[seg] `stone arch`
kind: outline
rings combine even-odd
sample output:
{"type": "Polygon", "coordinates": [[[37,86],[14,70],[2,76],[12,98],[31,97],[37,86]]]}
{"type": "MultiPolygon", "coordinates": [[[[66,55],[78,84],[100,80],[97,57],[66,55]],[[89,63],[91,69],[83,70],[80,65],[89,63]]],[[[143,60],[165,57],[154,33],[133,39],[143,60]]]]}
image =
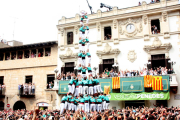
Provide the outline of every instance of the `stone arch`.
{"type": "Polygon", "coordinates": [[[24,102],[20,100],[18,102],[17,100],[13,106],[13,110],[24,109],[26,109],[26,106],[24,102]]]}
{"type": "Polygon", "coordinates": [[[4,102],[2,101],[0,101],[0,110],[4,110],[4,102]]]}

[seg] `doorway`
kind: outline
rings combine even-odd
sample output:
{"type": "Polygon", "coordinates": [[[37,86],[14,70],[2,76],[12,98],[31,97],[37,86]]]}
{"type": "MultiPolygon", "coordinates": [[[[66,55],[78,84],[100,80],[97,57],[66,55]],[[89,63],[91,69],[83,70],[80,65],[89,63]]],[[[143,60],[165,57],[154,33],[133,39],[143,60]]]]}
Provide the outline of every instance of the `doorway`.
{"type": "Polygon", "coordinates": [[[112,66],[114,63],[114,59],[103,59],[103,73],[106,68],[109,72],[113,67],[112,66]]]}
{"type": "Polygon", "coordinates": [[[144,104],[145,106],[145,101],[143,100],[139,100],[137,101],[125,101],[125,107],[133,108],[132,107],[132,106],[138,108],[140,107],[138,106],[143,107],[144,104]]]}
{"type": "Polygon", "coordinates": [[[17,110],[20,109],[18,110],[25,109],[26,109],[25,103],[22,101],[18,101],[14,104],[13,109],[13,110],[17,110]]]}
{"type": "Polygon", "coordinates": [[[69,63],[65,63],[65,75],[67,72],[71,72],[69,73],[74,72],[74,62],[67,62],[69,63]]]}
{"type": "Polygon", "coordinates": [[[161,66],[162,67],[166,67],[165,60],[165,54],[160,54],[156,55],[151,55],[151,60],[152,68],[155,69],[161,66]]]}
{"type": "Polygon", "coordinates": [[[2,101],[0,101],[0,109],[1,111],[4,110],[4,102],[2,101]]]}

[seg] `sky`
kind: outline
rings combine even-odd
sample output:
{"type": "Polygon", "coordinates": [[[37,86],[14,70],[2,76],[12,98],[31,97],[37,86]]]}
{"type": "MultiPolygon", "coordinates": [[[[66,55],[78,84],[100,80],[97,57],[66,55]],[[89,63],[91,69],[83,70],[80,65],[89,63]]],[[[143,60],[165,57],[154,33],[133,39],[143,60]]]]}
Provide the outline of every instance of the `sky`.
{"type": "MultiPolygon", "coordinates": [[[[62,18],[62,16],[65,16],[66,18],[75,17],[75,13],[79,13],[80,10],[84,10],[88,12],[90,15],[90,11],[86,0],[0,0],[0,39],[6,39],[7,41],[14,40],[20,41],[24,43],[22,44],[27,44],[41,42],[52,41],[57,40],[57,30],[56,25],[58,24],[58,20],[62,18]]],[[[103,3],[112,6],[116,6],[119,8],[124,8],[128,7],[137,6],[139,1],[143,2],[139,0],[88,0],[89,3],[92,7],[94,12],[96,13],[98,9],[102,9],[101,10],[106,12],[107,8],[100,8],[100,3],[103,3]]],[[[143,0],[148,3],[152,0],[143,0]]]]}

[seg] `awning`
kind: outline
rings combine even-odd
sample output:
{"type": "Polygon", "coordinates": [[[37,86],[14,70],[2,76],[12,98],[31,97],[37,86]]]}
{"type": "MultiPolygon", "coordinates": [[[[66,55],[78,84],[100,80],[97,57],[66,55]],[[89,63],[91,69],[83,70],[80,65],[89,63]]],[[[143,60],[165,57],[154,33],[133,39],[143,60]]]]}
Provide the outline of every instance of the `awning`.
{"type": "Polygon", "coordinates": [[[41,103],[37,103],[37,106],[44,107],[48,107],[50,105],[48,103],[42,102],[41,103]]]}
{"type": "Polygon", "coordinates": [[[170,87],[178,86],[178,83],[176,78],[176,74],[171,74],[170,77],[169,81],[170,79],[170,87]]]}

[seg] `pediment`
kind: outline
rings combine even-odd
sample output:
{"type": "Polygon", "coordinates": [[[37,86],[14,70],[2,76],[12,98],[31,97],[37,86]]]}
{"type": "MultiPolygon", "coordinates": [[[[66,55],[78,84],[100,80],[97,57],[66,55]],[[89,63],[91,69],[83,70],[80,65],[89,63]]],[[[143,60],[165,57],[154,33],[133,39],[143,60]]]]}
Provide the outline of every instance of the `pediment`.
{"type": "Polygon", "coordinates": [[[67,49],[65,54],[60,54],[59,56],[61,59],[70,58],[68,59],[73,58],[77,58],[78,57],[78,53],[74,53],[71,49],[72,48],[69,48],[67,49]]]}

